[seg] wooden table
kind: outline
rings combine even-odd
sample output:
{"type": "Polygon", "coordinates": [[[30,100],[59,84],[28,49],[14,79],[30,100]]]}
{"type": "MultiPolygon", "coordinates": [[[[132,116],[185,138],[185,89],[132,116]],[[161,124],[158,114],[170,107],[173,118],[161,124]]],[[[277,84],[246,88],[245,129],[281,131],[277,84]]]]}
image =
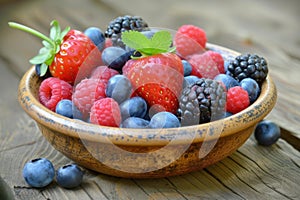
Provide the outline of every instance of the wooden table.
{"type": "Polygon", "coordinates": [[[300,4],[299,0],[233,1],[210,1],[188,0],[184,1],[166,0],[153,0],[149,1],[133,0],[122,1],[112,0],[54,0],[50,1],[28,0],[1,4],[0,11],[1,18],[0,23],[0,86],[1,90],[0,103],[1,114],[0,135],[0,176],[8,185],[5,190],[0,186],[2,195],[10,190],[14,199],[73,199],[227,199],[300,199],[300,88],[300,39],[299,34],[300,4]],[[104,30],[111,19],[123,14],[140,15],[153,27],[165,27],[176,30],[181,24],[193,24],[204,28],[207,32],[209,42],[225,46],[244,53],[248,52],[257,53],[266,58],[269,62],[270,73],[276,83],[278,91],[278,101],[276,107],[267,117],[280,125],[282,132],[282,137],[275,145],[268,147],[258,146],[252,135],[245,144],[229,157],[203,170],[180,176],[167,178],[146,180],[117,178],[85,170],[84,181],[80,187],[73,190],[66,190],[54,183],[43,189],[35,189],[28,186],[22,177],[22,170],[24,163],[31,159],[39,157],[45,157],[51,160],[56,168],[72,162],[50,146],[40,133],[34,121],[26,115],[19,105],[17,99],[17,88],[21,77],[30,66],[27,60],[36,54],[41,45],[40,40],[19,31],[8,28],[7,21],[14,21],[21,22],[40,30],[44,33],[48,33],[50,20],[56,19],[61,22],[62,26],[70,25],[72,28],[82,30],[89,26],[98,26],[104,30]]]}

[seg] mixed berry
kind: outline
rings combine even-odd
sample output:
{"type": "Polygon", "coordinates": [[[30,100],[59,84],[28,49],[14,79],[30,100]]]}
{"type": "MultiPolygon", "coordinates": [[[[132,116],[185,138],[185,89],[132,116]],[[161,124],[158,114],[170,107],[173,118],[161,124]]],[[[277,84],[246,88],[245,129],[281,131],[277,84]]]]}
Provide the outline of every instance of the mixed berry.
{"type": "Polygon", "coordinates": [[[69,28],[61,29],[57,21],[52,21],[49,37],[17,23],[10,23],[10,26],[32,33],[42,39],[44,46],[30,62],[36,66],[36,72],[38,76],[43,77],[38,93],[40,102],[50,110],[66,117],[80,119],[90,123],[106,126],[128,128],[168,128],[200,124],[224,118],[243,110],[256,101],[260,93],[262,83],[266,79],[268,72],[267,62],[264,58],[254,54],[244,54],[233,58],[216,51],[206,48],[207,39],[206,32],[199,27],[192,25],[182,25],[173,33],[167,30],[153,29],[140,17],[125,15],[112,20],[108,25],[104,33],[100,28],[90,27],[82,32],[69,28]]]}

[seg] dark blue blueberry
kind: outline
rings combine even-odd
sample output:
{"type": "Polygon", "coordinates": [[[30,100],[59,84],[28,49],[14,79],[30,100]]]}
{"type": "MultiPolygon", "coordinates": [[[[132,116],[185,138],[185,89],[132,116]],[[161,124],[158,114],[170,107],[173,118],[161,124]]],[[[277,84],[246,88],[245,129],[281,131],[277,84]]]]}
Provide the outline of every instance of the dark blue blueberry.
{"type": "Polygon", "coordinates": [[[223,83],[227,90],[232,87],[237,86],[239,86],[240,85],[238,81],[231,76],[226,74],[219,74],[213,79],[215,80],[223,83]]]}
{"type": "Polygon", "coordinates": [[[253,103],[258,97],[260,93],[260,88],[258,84],[254,79],[250,78],[246,78],[240,81],[240,85],[243,89],[247,91],[250,99],[250,103],[253,103]]]}
{"type": "Polygon", "coordinates": [[[122,118],[122,120],[124,120],[130,117],[133,117],[144,118],[147,112],[147,104],[145,100],[143,98],[139,97],[134,97],[125,101],[120,105],[120,109],[122,118]]]}
{"type": "Polygon", "coordinates": [[[101,29],[100,29],[96,27],[91,27],[87,28],[84,32],[85,35],[89,37],[98,48],[101,52],[104,49],[105,45],[105,38],[104,34],[101,29]]]}
{"type": "Polygon", "coordinates": [[[102,53],[102,59],[103,63],[109,67],[114,69],[118,71],[121,71],[125,63],[129,60],[132,53],[131,51],[126,51],[122,48],[120,47],[116,47],[112,46],[112,47],[105,48],[102,53]]]}
{"type": "Polygon", "coordinates": [[[163,111],[164,112],[159,112],[152,116],[151,121],[150,119],[149,127],[152,128],[173,128],[180,127],[180,122],[178,118],[173,114],[169,112],[163,111]]]}
{"type": "Polygon", "coordinates": [[[130,97],[132,90],[132,86],[130,81],[126,76],[118,74],[110,78],[107,84],[106,89],[106,96],[112,98],[120,104],[124,101],[128,99],[130,97]]]}
{"type": "Polygon", "coordinates": [[[135,117],[130,117],[128,118],[121,123],[120,127],[123,128],[147,128],[148,124],[149,126],[149,121],[146,120],[141,118],[135,117]]]}
{"type": "Polygon", "coordinates": [[[71,100],[67,99],[63,99],[61,100],[57,103],[55,111],[56,113],[64,116],[69,118],[73,118],[73,102],[71,100]]]}
{"type": "Polygon", "coordinates": [[[259,122],[256,127],[254,133],[255,138],[259,144],[265,146],[269,146],[275,143],[280,138],[280,134],[281,135],[279,126],[273,122],[269,120],[264,120],[260,122],[259,122]]]}
{"type": "Polygon", "coordinates": [[[83,171],[75,164],[68,164],[70,165],[66,165],[59,168],[56,173],[56,180],[58,184],[62,187],[67,188],[73,188],[78,187],[81,183],[83,179],[83,171]]]}
{"type": "Polygon", "coordinates": [[[192,71],[192,67],[190,63],[188,61],[184,60],[182,60],[182,62],[184,70],[184,75],[185,77],[190,75],[192,71]]]}
{"type": "Polygon", "coordinates": [[[38,158],[28,162],[24,165],[23,172],[23,176],[25,180],[30,186],[38,188],[44,187],[51,183],[53,180],[55,175],[55,171],[54,167],[51,162],[47,159],[43,158],[38,158]]]}
{"type": "Polygon", "coordinates": [[[187,87],[193,84],[199,80],[200,78],[196,76],[191,75],[189,76],[184,77],[183,84],[183,88],[187,87]]]}

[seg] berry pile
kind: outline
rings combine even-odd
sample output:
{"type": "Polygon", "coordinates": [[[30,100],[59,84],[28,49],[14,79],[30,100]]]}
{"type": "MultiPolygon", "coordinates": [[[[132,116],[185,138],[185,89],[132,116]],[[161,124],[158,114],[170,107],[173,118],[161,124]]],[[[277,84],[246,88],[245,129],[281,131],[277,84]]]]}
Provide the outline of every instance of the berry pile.
{"type": "Polygon", "coordinates": [[[267,62],[264,58],[254,54],[245,54],[230,59],[221,53],[206,48],[207,38],[204,30],[194,25],[183,25],[172,35],[169,31],[150,28],[142,18],[134,16],[122,16],[111,21],[108,25],[105,32],[96,27],[91,27],[82,32],[68,27],[62,30],[56,20],[51,23],[50,38],[34,30],[16,23],[10,23],[10,27],[19,28],[43,39],[44,47],[40,50],[38,55],[29,61],[36,66],[37,75],[43,78],[39,91],[39,99],[41,103],[52,111],[67,117],[79,119],[95,124],[106,126],[128,128],[171,128],[205,123],[223,118],[229,115],[240,112],[256,101],[260,93],[261,86],[268,74],[268,67],[267,62]]]}

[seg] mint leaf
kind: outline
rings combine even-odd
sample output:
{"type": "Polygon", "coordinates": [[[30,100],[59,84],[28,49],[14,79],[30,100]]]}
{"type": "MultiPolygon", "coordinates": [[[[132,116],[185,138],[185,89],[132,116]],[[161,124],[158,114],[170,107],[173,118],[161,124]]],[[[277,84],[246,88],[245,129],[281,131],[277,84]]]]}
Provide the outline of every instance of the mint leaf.
{"type": "Polygon", "coordinates": [[[151,47],[157,50],[165,51],[166,52],[169,48],[170,47],[172,42],[172,38],[171,34],[167,31],[158,31],[152,36],[151,41],[151,47]]]}
{"type": "Polygon", "coordinates": [[[151,39],[148,39],[145,35],[140,32],[136,31],[127,31],[122,33],[122,42],[126,45],[138,51],[144,56],[154,55],[157,54],[169,52],[171,44],[172,44],[172,38],[171,34],[167,31],[159,31],[154,34],[151,39]]]}
{"type": "Polygon", "coordinates": [[[40,75],[41,77],[45,75],[47,71],[48,67],[45,63],[42,63],[40,67],[40,75]]]}
{"type": "Polygon", "coordinates": [[[140,50],[144,48],[149,48],[150,46],[150,41],[146,36],[141,33],[137,31],[125,31],[124,33],[123,31],[121,38],[122,36],[122,42],[126,45],[134,49],[139,51],[140,50]]]}

